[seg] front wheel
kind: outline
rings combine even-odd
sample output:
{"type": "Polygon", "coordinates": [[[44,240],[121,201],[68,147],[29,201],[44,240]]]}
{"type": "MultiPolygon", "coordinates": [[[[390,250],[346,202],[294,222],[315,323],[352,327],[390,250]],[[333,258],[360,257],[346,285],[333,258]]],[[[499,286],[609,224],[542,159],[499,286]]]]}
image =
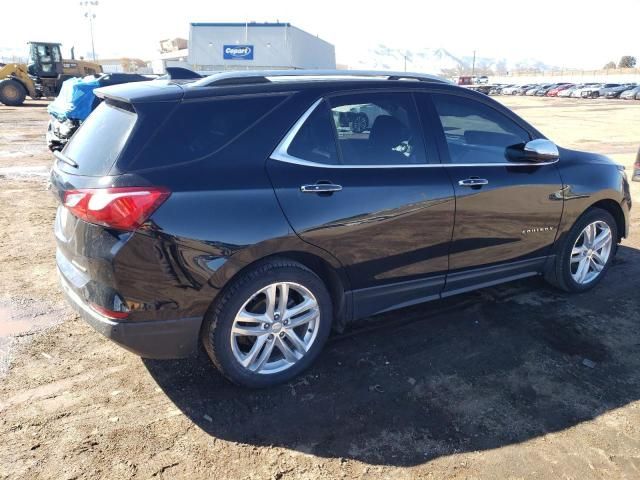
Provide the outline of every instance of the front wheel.
{"type": "Polygon", "coordinates": [[[585,213],[572,227],[556,260],[556,273],[554,285],[568,292],[582,292],[591,289],[601,281],[610,266],[616,251],[618,235],[616,221],[610,213],[603,209],[593,208],[585,213]]]}
{"type": "Polygon", "coordinates": [[[21,83],[13,79],[7,79],[0,81],[0,103],[9,106],[19,106],[23,104],[25,100],[27,92],[21,83]]]}
{"type": "Polygon", "coordinates": [[[331,328],[332,318],[332,306],[330,296],[322,280],[310,270],[296,262],[275,259],[267,261],[244,273],[230,284],[205,320],[202,337],[207,353],[220,372],[233,383],[252,388],[270,387],[287,381],[298,375],[313,362],[326,342],[331,328]]]}

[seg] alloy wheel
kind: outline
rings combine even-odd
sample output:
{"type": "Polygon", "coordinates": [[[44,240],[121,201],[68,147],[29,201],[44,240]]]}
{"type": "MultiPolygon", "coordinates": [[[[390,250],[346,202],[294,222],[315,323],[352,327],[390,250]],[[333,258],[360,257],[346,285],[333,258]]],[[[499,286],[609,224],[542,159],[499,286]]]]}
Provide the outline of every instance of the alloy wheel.
{"type": "Polygon", "coordinates": [[[572,249],[570,262],[571,276],[576,283],[583,285],[587,284],[595,280],[601,273],[605,267],[610,257],[612,246],[612,234],[611,229],[608,224],[602,221],[597,221],[587,225],[578,237],[572,249]]]}
{"type": "Polygon", "coordinates": [[[290,282],[277,282],[269,285],[254,293],[235,316],[231,332],[231,348],[236,361],[244,368],[254,373],[263,374],[274,374],[290,368],[303,358],[315,342],[321,317],[318,303],[314,295],[302,285],[290,282]]]}

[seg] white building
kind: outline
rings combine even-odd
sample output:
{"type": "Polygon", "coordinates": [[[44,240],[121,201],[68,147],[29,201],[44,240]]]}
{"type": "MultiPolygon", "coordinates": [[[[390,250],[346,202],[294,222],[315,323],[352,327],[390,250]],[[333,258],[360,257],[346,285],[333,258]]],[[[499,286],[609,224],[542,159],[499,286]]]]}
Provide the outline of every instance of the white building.
{"type": "Polygon", "coordinates": [[[336,69],[335,50],[333,45],[288,23],[191,23],[188,47],[188,62],[195,71],[208,72],[228,70],[261,69],[336,69]]]}

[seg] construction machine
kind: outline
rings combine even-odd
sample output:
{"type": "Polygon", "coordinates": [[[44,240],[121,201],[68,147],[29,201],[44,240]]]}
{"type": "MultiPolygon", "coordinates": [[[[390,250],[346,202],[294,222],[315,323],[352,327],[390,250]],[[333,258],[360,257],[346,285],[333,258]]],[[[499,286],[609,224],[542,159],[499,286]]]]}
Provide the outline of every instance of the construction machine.
{"type": "Polygon", "coordinates": [[[101,66],[95,63],[75,59],[72,51],[72,58],[68,60],[62,58],[60,43],[34,42],[29,42],[29,59],[27,64],[0,64],[0,103],[10,106],[18,106],[23,104],[26,96],[36,99],[45,97],[56,97],[64,80],[73,77],[81,77],[103,72],[101,66]]]}

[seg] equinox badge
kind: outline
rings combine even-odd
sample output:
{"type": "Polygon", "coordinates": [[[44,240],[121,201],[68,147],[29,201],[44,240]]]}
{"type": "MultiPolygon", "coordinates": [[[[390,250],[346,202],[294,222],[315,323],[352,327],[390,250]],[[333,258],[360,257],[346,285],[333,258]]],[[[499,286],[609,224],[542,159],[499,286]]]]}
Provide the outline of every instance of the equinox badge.
{"type": "Polygon", "coordinates": [[[547,226],[545,227],[538,227],[523,229],[522,231],[522,235],[526,235],[525,236],[529,234],[534,233],[546,232],[555,230],[555,227],[551,226],[547,226]]]}

